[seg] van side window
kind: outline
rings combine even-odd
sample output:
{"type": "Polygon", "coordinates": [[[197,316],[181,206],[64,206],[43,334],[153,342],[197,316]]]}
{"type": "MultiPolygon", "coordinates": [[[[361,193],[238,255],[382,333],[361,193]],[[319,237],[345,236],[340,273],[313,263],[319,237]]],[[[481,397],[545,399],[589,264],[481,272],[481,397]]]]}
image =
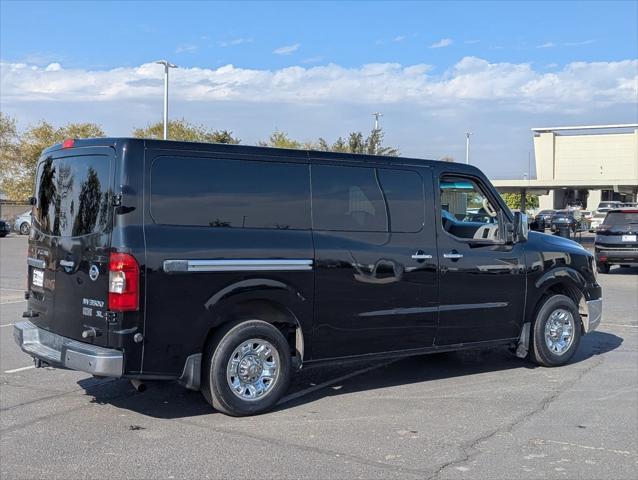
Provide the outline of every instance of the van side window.
{"type": "Polygon", "coordinates": [[[421,178],[416,172],[363,167],[312,165],[313,228],[317,230],[375,232],[416,232],[422,228],[424,220],[423,186],[421,178]]]}
{"type": "Polygon", "coordinates": [[[225,160],[210,158],[165,156],[156,158],[151,169],[151,214],[155,223],[171,225],[244,228],[310,229],[310,193],[308,165],[301,164],[265,161],[225,160]]]}
{"type": "Polygon", "coordinates": [[[385,169],[378,169],[379,179],[387,201],[390,220],[390,231],[395,232],[401,232],[412,233],[420,231],[424,224],[424,212],[425,204],[424,200],[423,181],[420,175],[413,171],[385,169]]]}
{"type": "Polygon", "coordinates": [[[444,230],[456,237],[462,239],[487,240],[498,240],[498,222],[497,218],[498,206],[494,206],[477,182],[472,179],[447,175],[441,177],[439,184],[441,208],[441,221],[444,230]]]}

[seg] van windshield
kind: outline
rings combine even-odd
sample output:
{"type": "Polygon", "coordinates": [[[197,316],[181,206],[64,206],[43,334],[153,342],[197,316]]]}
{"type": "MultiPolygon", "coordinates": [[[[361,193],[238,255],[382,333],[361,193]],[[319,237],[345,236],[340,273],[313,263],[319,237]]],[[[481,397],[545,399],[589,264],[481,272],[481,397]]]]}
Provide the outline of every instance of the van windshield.
{"type": "Polygon", "coordinates": [[[35,190],[36,204],[33,217],[35,228],[48,235],[65,237],[85,235],[104,231],[108,227],[110,216],[110,181],[111,157],[103,155],[86,155],[56,158],[48,157],[41,159],[38,165],[35,190]]]}

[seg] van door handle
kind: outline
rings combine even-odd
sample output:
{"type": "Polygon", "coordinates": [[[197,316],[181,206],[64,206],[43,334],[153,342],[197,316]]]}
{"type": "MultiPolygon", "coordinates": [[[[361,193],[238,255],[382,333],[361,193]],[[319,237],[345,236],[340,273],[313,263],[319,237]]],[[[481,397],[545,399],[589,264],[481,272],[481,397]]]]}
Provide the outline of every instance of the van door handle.
{"type": "Polygon", "coordinates": [[[429,254],[425,254],[423,251],[419,250],[410,256],[412,257],[411,258],[416,260],[420,260],[431,259],[432,257],[433,256],[429,254]]]}
{"type": "Polygon", "coordinates": [[[443,257],[447,259],[457,260],[463,258],[463,254],[457,252],[455,251],[451,251],[453,252],[444,253],[443,257]]]}

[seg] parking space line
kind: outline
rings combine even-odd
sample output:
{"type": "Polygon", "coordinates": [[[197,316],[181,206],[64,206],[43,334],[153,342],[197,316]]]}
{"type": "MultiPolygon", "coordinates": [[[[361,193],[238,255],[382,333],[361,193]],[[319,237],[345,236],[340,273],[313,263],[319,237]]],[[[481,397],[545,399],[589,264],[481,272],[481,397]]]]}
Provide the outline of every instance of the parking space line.
{"type": "Polygon", "coordinates": [[[31,366],[22,367],[14,369],[12,369],[4,371],[5,374],[15,373],[32,369],[36,369],[35,365],[31,365],[31,366]]]}
{"type": "Polygon", "coordinates": [[[396,359],[377,365],[369,367],[332,379],[283,397],[276,405],[282,405],[291,401],[299,398],[332,385],[373,370],[381,368],[400,360],[401,359],[396,359]]]}
{"type": "Polygon", "coordinates": [[[0,325],[0,328],[5,327],[9,327],[15,325],[12,323],[8,323],[10,324],[4,324],[0,325]]]}
{"type": "Polygon", "coordinates": [[[14,304],[26,302],[26,300],[14,300],[16,301],[11,300],[13,301],[0,302],[0,305],[3,305],[14,304]]]}
{"type": "Polygon", "coordinates": [[[4,287],[0,287],[0,291],[5,290],[7,290],[19,292],[23,292],[25,290],[24,288],[20,289],[14,288],[4,287]]]}

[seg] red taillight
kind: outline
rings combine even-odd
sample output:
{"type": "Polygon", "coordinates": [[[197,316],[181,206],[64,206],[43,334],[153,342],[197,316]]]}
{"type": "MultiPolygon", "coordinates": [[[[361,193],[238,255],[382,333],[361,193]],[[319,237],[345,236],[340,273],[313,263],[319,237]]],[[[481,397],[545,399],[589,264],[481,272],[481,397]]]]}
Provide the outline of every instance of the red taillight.
{"type": "Polygon", "coordinates": [[[610,229],[610,225],[601,224],[597,227],[597,231],[605,231],[610,229]]]}
{"type": "Polygon", "coordinates": [[[139,309],[139,268],[137,263],[132,255],[124,253],[113,253],[110,255],[109,268],[109,291],[108,298],[109,310],[116,311],[134,311],[139,309]]]}
{"type": "Polygon", "coordinates": [[[69,139],[65,139],[62,143],[62,148],[72,148],[74,145],[74,139],[68,138],[69,139]]]}

